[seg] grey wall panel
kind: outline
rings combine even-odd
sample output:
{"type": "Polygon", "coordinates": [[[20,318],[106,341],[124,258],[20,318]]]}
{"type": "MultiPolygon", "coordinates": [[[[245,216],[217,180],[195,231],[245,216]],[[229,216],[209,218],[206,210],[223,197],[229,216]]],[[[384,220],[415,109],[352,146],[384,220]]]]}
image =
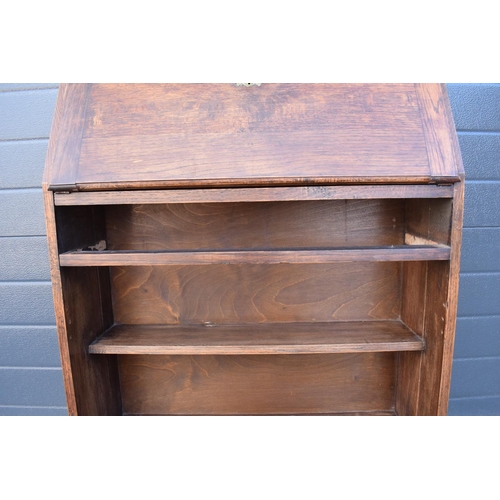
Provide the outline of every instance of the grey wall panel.
{"type": "Polygon", "coordinates": [[[499,415],[500,401],[500,396],[494,397],[471,398],[461,399],[451,399],[450,401],[448,414],[452,416],[492,416],[499,415]]]}
{"type": "Polygon", "coordinates": [[[500,227],[492,228],[464,228],[463,235],[461,259],[461,272],[489,272],[500,271],[500,227]]]}
{"type": "Polygon", "coordinates": [[[44,90],[37,90],[17,92],[0,92],[0,115],[3,117],[0,120],[0,140],[28,139],[39,138],[47,138],[50,133],[51,123],[58,91],[57,89],[46,89],[44,90]]]}
{"type": "Polygon", "coordinates": [[[60,367],[61,363],[59,354],[56,327],[39,327],[0,326],[0,367],[60,367]]]}
{"type": "Polygon", "coordinates": [[[459,299],[458,312],[459,316],[500,315],[500,273],[491,273],[487,274],[462,274],[459,287],[459,299]]]}
{"type": "Polygon", "coordinates": [[[67,416],[68,412],[66,407],[39,407],[7,406],[0,406],[0,416],[67,416]]]}
{"type": "Polygon", "coordinates": [[[466,175],[466,179],[500,180],[500,133],[496,134],[484,134],[461,132],[458,135],[462,157],[466,175]]]}
{"type": "Polygon", "coordinates": [[[496,316],[492,316],[465,318],[458,318],[457,325],[455,348],[454,358],[490,357],[495,356],[500,357],[500,315],[496,316]]]}
{"type": "Polygon", "coordinates": [[[41,187],[46,152],[48,144],[48,139],[38,139],[40,140],[20,141],[14,141],[0,142],[0,189],[9,188],[23,188],[36,187],[41,187]]]}
{"type": "Polygon", "coordinates": [[[500,84],[448,84],[447,88],[450,99],[452,109],[456,128],[460,130],[500,130],[500,84]]]}
{"type": "Polygon", "coordinates": [[[35,189],[11,190],[0,191],[0,236],[37,236],[46,234],[44,212],[43,197],[41,188],[35,189]]]}
{"type": "Polygon", "coordinates": [[[464,224],[465,227],[471,227],[500,226],[500,182],[488,182],[472,181],[466,183],[465,197],[464,224]]]}
{"type": "Polygon", "coordinates": [[[13,91],[28,90],[39,89],[58,88],[59,85],[56,83],[0,83],[0,92],[13,91]]]}
{"type": "Polygon", "coordinates": [[[500,386],[498,382],[500,345],[500,148],[500,84],[453,84],[447,86],[464,162],[466,177],[466,192],[459,303],[455,352],[451,389],[452,398],[460,395],[461,399],[450,399],[449,415],[500,415],[500,386]]]}
{"type": "Polygon", "coordinates": [[[2,258],[0,261],[0,281],[33,280],[50,280],[50,273],[48,255],[47,243],[45,235],[40,237],[10,237],[4,238],[0,237],[0,254],[2,258]]]}
{"type": "Polygon", "coordinates": [[[0,324],[5,325],[55,325],[55,320],[53,306],[51,282],[0,282],[0,324]]]}
{"type": "Polygon", "coordinates": [[[61,369],[42,368],[38,369],[10,368],[0,368],[0,405],[29,406],[65,406],[66,403],[61,369]]]}
{"type": "Polygon", "coordinates": [[[495,358],[463,359],[456,359],[453,366],[453,375],[454,383],[452,384],[450,396],[452,398],[487,396],[497,396],[499,391],[500,383],[500,357],[495,358]]]}

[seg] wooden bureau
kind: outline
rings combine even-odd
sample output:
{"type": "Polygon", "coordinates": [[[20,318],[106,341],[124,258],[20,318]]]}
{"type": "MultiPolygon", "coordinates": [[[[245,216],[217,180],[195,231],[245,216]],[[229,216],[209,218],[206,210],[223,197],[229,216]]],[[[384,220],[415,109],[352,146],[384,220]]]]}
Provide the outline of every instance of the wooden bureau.
{"type": "Polygon", "coordinates": [[[76,415],[247,415],[280,414],[443,415],[447,413],[456,318],[463,205],[464,173],[445,86],[434,84],[266,84],[247,86],[232,84],[65,84],[60,87],[45,169],[44,192],[55,309],[69,414],[76,415]]]}

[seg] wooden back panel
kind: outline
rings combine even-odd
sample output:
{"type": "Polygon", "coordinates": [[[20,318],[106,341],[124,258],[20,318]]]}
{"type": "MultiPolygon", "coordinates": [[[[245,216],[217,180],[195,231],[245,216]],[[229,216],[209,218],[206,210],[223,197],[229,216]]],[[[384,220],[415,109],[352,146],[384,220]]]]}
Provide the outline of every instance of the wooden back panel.
{"type": "Polygon", "coordinates": [[[244,265],[112,267],[111,274],[115,322],[126,324],[182,324],[211,322],[220,323],[307,322],[341,320],[398,319],[400,314],[400,262],[375,263],[244,265]]]}
{"type": "Polygon", "coordinates": [[[404,243],[405,200],[329,200],[321,201],[246,203],[227,203],[107,206],[106,211],[108,248],[112,250],[159,250],[248,249],[310,248],[353,246],[399,245],[404,243]]]}
{"type": "Polygon", "coordinates": [[[368,353],[361,354],[306,355],[200,356],[119,356],[120,376],[122,390],[123,408],[125,414],[175,415],[246,414],[309,414],[357,412],[390,412],[394,406],[394,388],[395,378],[394,353],[368,353]]]}

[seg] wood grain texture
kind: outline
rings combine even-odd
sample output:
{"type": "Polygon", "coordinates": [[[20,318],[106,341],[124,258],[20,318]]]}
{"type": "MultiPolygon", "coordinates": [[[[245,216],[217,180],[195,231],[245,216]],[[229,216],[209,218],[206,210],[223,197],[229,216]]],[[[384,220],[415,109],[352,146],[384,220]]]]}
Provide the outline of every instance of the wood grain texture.
{"type": "MultiPolygon", "coordinates": [[[[428,262],[404,262],[402,273],[402,295],[401,318],[405,325],[418,335],[423,337],[425,330],[426,305],[428,272],[428,262]]],[[[419,392],[422,358],[421,353],[409,352],[403,352],[398,354],[397,367],[396,402],[395,404],[397,415],[418,415],[419,392]]]]}
{"type": "Polygon", "coordinates": [[[112,206],[106,207],[107,229],[107,249],[144,251],[155,250],[262,250],[319,249],[323,248],[392,245],[404,244],[404,200],[328,200],[323,201],[291,202],[196,204],[112,206]]]}
{"type": "Polygon", "coordinates": [[[416,244],[433,243],[449,245],[451,232],[452,218],[452,210],[453,204],[451,200],[434,199],[416,200],[406,200],[406,219],[405,242],[408,244],[416,244]]]}
{"type": "Polygon", "coordinates": [[[146,325],[115,325],[90,345],[89,352],[95,354],[141,354],[168,355],[179,354],[186,355],[209,354],[306,354],[333,353],[407,351],[423,350],[424,346],[422,340],[401,323],[396,321],[379,321],[373,322],[287,323],[282,323],[251,325],[216,325],[212,323],[197,325],[174,326],[146,325]]]}
{"type": "Polygon", "coordinates": [[[209,322],[218,323],[317,322],[337,320],[385,320],[400,319],[400,263],[378,263],[334,264],[230,265],[195,266],[110,267],[112,283],[115,322],[125,324],[188,324],[209,322]]]}
{"type": "Polygon", "coordinates": [[[441,379],[443,367],[444,332],[446,327],[448,289],[449,285],[449,263],[435,263],[429,262],[428,266],[425,319],[423,337],[426,343],[426,349],[422,354],[419,391],[419,395],[417,415],[431,416],[439,414],[439,403],[441,388],[441,379]]]}
{"type": "Polygon", "coordinates": [[[285,201],[322,200],[424,198],[453,198],[453,186],[439,185],[362,185],[360,186],[311,186],[268,188],[242,188],[182,189],[127,191],[111,191],[55,193],[54,198],[56,206],[89,205],[158,204],[211,203],[259,202],[285,201]]]}
{"type": "Polygon", "coordinates": [[[400,353],[398,363],[398,378],[396,396],[396,412],[403,415],[446,415],[449,393],[449,386],[451,377],[452,355],[455,329],[459,270],[459,258],[452,252],[460,250],[463,201],[460,194],[464,183],[456,183],[455,188],[457,195],[452,203],[442,200],[407,200],[407,229],[410,233],[431,241],[451,242],[450,263],[407,263],[403,264],[402,285],[402,319],[406,325],[426,341],[426,350],[422,353],[400,353]],[[453,308],[450,312],[450,303],[453,308]]]}
{"type": "Polygon", "coordinates": [[[425,143],[406,142],[393,132],[377,130],[363,130],[355,138],[350,130],[340,129],[332,136],[333,131],[280,132],[270,133],[249,132],[242,134],[201,134],[194,136],[179,134],[152,136],[132,136],[83,139],[81,149],[80,164],[77,179],[77,186],[111,182],[128,187],[139,186],[139,180],[150,181],[165,181],[169,186],[196,185],[202,186],[231,185],[245,185],[247,181],[263,185],[276,183],[287,184],[334,183],[337,177],[347,177],[357,179],[368,177],[398,176],[415,178],[428,171],[425,143]]]}
{"type": "Polygon", "coordinates": [[[455,192],[453,205],[451,235],[451,251],[449,271],[449,278],[448,293],[446,303],[446,322],[443,334],[443,365],[441,373],[440,387],[437,413],[440,415],[446,415],[448,410],[452,368],[457,316],[459,287],[461,247],[463,224],[464,198],[465,180],[458,147],[458,142],[455,137],[454,145],[455,147],[454,151],[458,159],[459,171],[461,171],[462,181],[454,186],[455,192]]]}
{"type": "MultiPolygon", "coordinates": [[[[47,238],[54,307],[61,361],[62,372],[69,415],[74,416],[78,414],[76,399],[67,333],[66,319],[64,309],[64,299],[62,290],[57,241],[57,231],[55,219],[55,208],[53,204],[53,193],[47,190],[47,186],[44,182],[43,192],[47,238]]],[[[50,168],[50,161],[51,155],[49,150],[47,158],[46,169],[46,174],[50,168]]]]}
{"type": "MultiPolygon", "coordinates": [[[[42,186],[45,191],[49,190],[51,182],[58,176],[52,174],[55,154],[59,143],[58,139],[61,132],[61,126],[66,100],[66,95],[67,89],[65,85],[60,85],[58,92],[58,97],[56,101],[48,145],[46,153],[44,171],[43,173],[42,186]]],[[[51,194],[51,205],[54,205],[54,199],[51,194]]]]}
{"type": "Polygon", "coordinates": [[[393,247],[378,247],[339,249],[326,250],[322,249],[312,250],[277,250],[267,251],[257,250],[247,251],[243,250],[232,251],[162,252],[154,251],[150,252],[106,251],[76,251],[64,253],[59,256],[61,267],[100,266],[126,266],[176,265],[265,264],[315,264],[345,262],[378,262],[431,260],[449,260],[450,254],[450,247],[443,245],[430,245],[426,246],[408,245],[402,245],[393,247]]]}
{"type": "Polygon", "coordinates": [[[457,135],[446,87],[442,86],[445,97],[445,110],[455,162],[461,182],[454,185],[454,191],[450,243],[451,249],[448,294],[446,306],[446,323],[444,331],[443,360],[437,415],[447,415],[448,409],[455,337],[457,317],[462,239],[464,210],[465,178],[465,173],[457,135]]]}
{"type": "Polygon", "coordinates": [[[62,113],[61,122],[57,136],[57,143],[51,161],[51,167],[49,175],[51,184],[74,186],[79,166],[84,124],[88,107],[91,84],[62,84],[59,90],[58,101],[62,101],[64,107],[62,113]]]}
{"type": "Polygon", "coordinates": [[[65,92],[68,109],[82,110],[60,136],[61,149],[54,157],[54,164],[65,164],[67,155],[78,162],[77,169],[70,167],[64,177],[56,168],[49,182],[54,189],[67,189],[70,184],[81,190],[108,189],[132,189],[181,186],[188,187],[264,185],[306,185],[352,182],[365,183],[458,181],[457,171],[446,147],[448,120],[443,110],[444,97],[439,86],[425,85],[264,84],[260,87],[243,88],[228,84],[117,85],[113,84],[93,84],[85,100],[71,97],[72,85],[65,92]]]}
{"type": "Polygon", "coordinates": [[[340,412],[358,412],[391,411],[393,407],[394,375],[394,353],[365,353],[361,354],[302,355],[205,356],[118,356],[119,362],[124,414],[179,414],[207,415],[244,414],[326,414],[340,412]]]}
{"type": "Polygon", "coordinates": [[[413,129],[418,112],[418,105],[415,100],[415,90],[413,84],[264,84],[259,87],[243,88],[228,84],[93,84],[91,96],[92,104],[85,128],[85,137],[101,137],[138,135],[175,134],[182,130],[191,135],[210,133],[281,132],[327,130],[352,126],[358,117],[373,127],[390,128],[394,126],[413,129]]]}
{"type": "Polygon", "coordinates": [[[109,277],[106,269],[92,268],[66,268],[61,272],[70,360],[76,399],[76,404],[78,415],[121,415],[122,411],[116,357],[112,356],[102,356],[98,357],[89,355],[87,346],[113,323],[111,305],[111,297],[109,287],[109,277]]]}
{"type": "Polygon", "coordinates": [[[60,270],[57,261],[58,248],[72,248],[91,238],[105,236],[105,227],[101,212],[100,221],[94,207],[72,207],[70,211],[61,212],[56,216],[53,204],[53,194],[45,189],[44,196],[55,310],[64,379],[69,415],[121,415],[121,407],[116,360],[112,356],[101,360],[90,357],[88,353],[88,344],[113,324],[109,272],[103,268],[77,268],[60,270]],[[63,232],[66,227],[78,228],[77,231],[63,232]],[[56,219],[60,229],[56,226],[56,219]]]}
{"type": "Polygon", "coordinates": [[[457,177],[458,173],[458,168],[455,154],[453,148],[453,141],[452,136],[455,132],[455,128],[451,129],[449,119],[447,115],[448,97],[443,85],[437,84],[415,84],[420,109],[424,134],[427,147],[430,168],[432,176],[441,177],[450,176],[457,177]]]}

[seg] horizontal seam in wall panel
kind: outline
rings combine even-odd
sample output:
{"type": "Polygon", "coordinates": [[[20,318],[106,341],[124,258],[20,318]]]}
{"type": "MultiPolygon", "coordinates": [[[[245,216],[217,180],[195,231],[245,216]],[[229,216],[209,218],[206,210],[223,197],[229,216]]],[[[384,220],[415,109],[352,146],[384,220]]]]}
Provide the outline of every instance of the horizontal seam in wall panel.
{"type": "Polygon", "coordinates": [[[47,140],[50,138],[47,136],[40,136],[42,137],[27,138],[21,137],[9,139],[0,139],[0,143],[5,143],[25,141],[28,142],[43,140],[47,140]]]}
{"type": "Polygon", "coordinates": [[[28,138],[8,139],[0,139],[0,142],[27,142],[29,143],[39,141],[48,143],[49,138],[47,137],[41,137],[39,138],[28,138]]]}
{"type": "Polygon", "coordinates": [[[39,185],[31,185],[33,186],[14,187],[0,187],[0,191],[9,191],[22,190],[41,189],[39,185]]]}
{"type": "Polygon", "coordinates": [[[500,131],[493,130],[471,129],[456,129],[456,130],[458,134],[471,135],[479,134],[496,135],[494,134],[499,135],[500,131]]]}
{"type": "Polygon", "coordinates": [[[496,271],[481,271],[479,272],[462,272],[461,271],[460,276],[472,276],[476,275],[485,276],[483,275],[493,276],[497,275],[500,276],[500,272],[496,271]]]}
{"type": "MultiPolygon", "coordinates": [[[[454,361],[471,361],[490,360],[500,360],[500,356],[485,356],[481,357],[477,357],[459,358],[461,357],[454,358],[454,361]]],[[[470,336],[474,336],[474,334],[470,334],[470,336]]]]}
{"type": "Polygon", "coordinates": [[[11,188],[0,188],[0,194],[3,192],[8,192],[10,193],[14,191],[20,191],[35,192],[40,193],[42,192],[42,188],[37,186],[35,187],[31,187],[11,188]]]}
{"type": "Polygon", "coordinates": [[[496,225],[494,226],[463,226],[463,229],[492,229],[499,228],[500,226],[500,225],[496,225]]]}
{"type": "Polygon", "coordinates": [[[477,318],[492,317],[496,317],[499,315],[495,314],[484,314],[482,315],[473,315],[475,316],[467,315],[463,315],[465,316],[458,315],[457,318],[477,318]]]}
{"type": "MultiPolygon", "coordinates": [[[[2,326],[7,327],[14,327],[12,328],[19,326],[17,323],[8,323],[4,322],[3,324],[2,322],[2,326]]],[[[52,323],[40,323],[39,326],[56,326],[52,323]]]]}
{"type": "MultiPolygon", "coordinates": [[[[471,315],[473,316],[461,316],[461,318],[465,318],[474,319],[482,317],[485,317],[483,316],[471,315]]],[[[487,316],[495,318],[499,318],[500,320],[500,315],[496,314],[491,314],[487,315],[487,316]]]]}
{"type": "Polygon", "coordinates": [[[0,90],[0,93],[5,93],[24,92],[28,91],[45,90],[49,90],[58,89],[60,85],[55,85],[53,86],[46,86],[23,88],[12,89],[0,90]]]}
{"type": "Polygon", "coordinates": [[[500,394],[498,395],[478,396],[458,397],[450,398],[450,401],[471,400],[492,399],[499,398],[500,398],[500,394]]]}
{"type": "Polygon", "coordinates": [[[0,239],[6,238],[4,239],[11,238],[46,238],[46,235],[44,234],[42,235],[16,235],[0,236],[0,239]]]}
{"type": "Polygon", "coordinates": [[[466,182],[466,184],[489,184],[489,185],[493,184],[500,183],[500,179],[468,179],[467,177],[466,182]]]}
{"type": "Polygon", "coordinates": [[[457,133],[459,134],[463,134],[465,133],[473,135],[476,134],[480,134],[491,135],[500,134],[500,130],[494,129],[456,129],[457,133]]]}
{"type": "Polygon", "coordinates": [[[0,366],[0,370],[21,370],[42,371],[44,370],[51,371],[57,370],[62,372],[62,368],[60,366],[58,367],[34,367],[14,366],[0,366]]]}
{"type": "Polygon", "coordinates": [[[60,409],[67,410],[67,406],[31,406],[11,405],[0,405],[0,408],[19,408],[26,409],[30,408],[37,409],[60,409]]]}
{"type": "Polygon", "coordinates": [[[14,281],[10,280],[8,281],[0,281],[0,286],[3,285],[28,284],[51,284],[51,280],[24,280],[14,281]]]}
{"type": "Polygon", "coordinates": [[[472,182],[477,183],[481,182],[485,183],[500,182],[500,179],[496,178],[482,178],[478,179],[470,177],[466,177],[466,185],[470,184],[472,182]]]}
{"type": "Polygon", "coordinates": [[[56,327],[55,323],[52,325],[48,325],[44,324],[36,325],[38,324],[32,325],[23,324],[15,325],[8,325],[0,324],[0,330],[5,329],[10,329],[14,328],[23,329],[52,329],[56,327]]]}
{"type": "MultiPolygon", "coordinates": [[[[460,87],[464,88],[479,87],[481,88],[495,86],[500,86],[500,83],[496,82],[487,82],[481,81],[479,82],[447,82],[445,85],[448,87],[460,87]]],[[[20,82],[23,83],[28,83],[26,82],[20,82]]],[[[12,83],[14,82],[10,82],[8,83],[12,83]]]]}

